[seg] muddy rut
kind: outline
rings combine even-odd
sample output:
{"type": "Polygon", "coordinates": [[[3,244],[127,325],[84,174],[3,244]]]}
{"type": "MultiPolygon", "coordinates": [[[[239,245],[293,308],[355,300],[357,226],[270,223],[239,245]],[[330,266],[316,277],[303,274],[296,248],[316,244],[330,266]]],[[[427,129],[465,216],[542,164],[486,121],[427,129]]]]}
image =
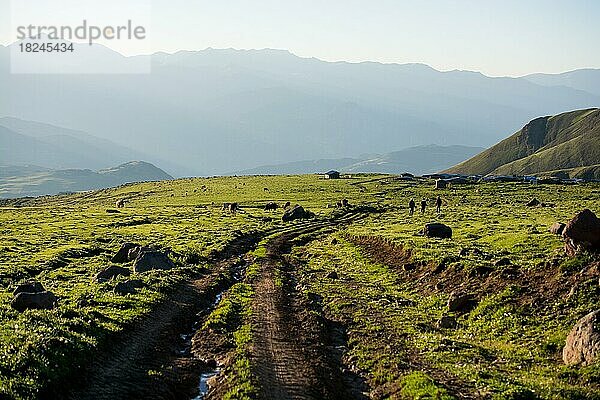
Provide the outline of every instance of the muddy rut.
{"type": "MultiPolygon", "coordinates": [[[[346,391],[341,366],[331,362],[323,342],[323,324],[308,312],[309,307],[296,290],[292,266],[288,263],[286,255],[295,246],[304,244],[362,218],[365,214],[345,214],[335,220],[317,220],[303,221],[267,232],[242,236],[230,244],[220,253],[212,256],[213,267],[206,275],[182,285],[144,319],[114,340],[114,346],[96,359],[85,376],[78,379],[84,382],[77,391],[61,397],[72,399],[197,399],[200,375],[213,368],[210,363],[216,354],[199,354],[189,342],[190,336],[197,340],[198,332],[191,327],[201,326],[220,297],[237,281],[242,280],[247,262],[244,255],[255,248],[258,242],[267,236],[267,257],[258,261],[262,272],[253,282],[252,321],[253,344],[251,350],[251,368],[259,389],[259,399],[294,399],[357,398],[346,391]]],[[[218,398],[219,388],[212,387],[205,399],[218,398]]]]}
{"type": "Polygon", "coordinates": [[[343,399],[362,398],[357,394],[352,392],[352,387],[347,385],[342,372],[342,366],[332,361],[325,344],[327,333],[323,328],[323,322],[310,312],[311,304],[296,291],[296,282],[293,275],[294,267],[289,263],[286,255],[296,245],[303,245],[317,237],[335,230],[336,225],[353,221],[356,217],[349,216],[335,223],[319,224],[279,235],[267,243],[267,256],[259,261],[261,268],[260,278],[253,285],[255,294],[252,309],[252,331],[253,343],[251,354],[253,372],[257,379],[259,387],[259,398],[268,400],[283,399],[343,399]]]}

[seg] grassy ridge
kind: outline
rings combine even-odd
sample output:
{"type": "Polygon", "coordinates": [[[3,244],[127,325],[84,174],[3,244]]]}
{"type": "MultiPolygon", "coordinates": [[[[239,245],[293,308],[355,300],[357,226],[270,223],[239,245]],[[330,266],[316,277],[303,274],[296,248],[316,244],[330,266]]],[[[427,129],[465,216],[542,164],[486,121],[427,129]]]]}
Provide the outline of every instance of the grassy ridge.
{"type": "MultiPolygon", "coordinates": [[[[569,112],[550,117],[544,117],[533,120],[513,135],[494,146],[472,158],[447,170],[452,173],[473,174],[521,175],[546,173],[557,170],[564,170],[564,174],[581,176],[581,171],[570,171],[571,169],[592,166],[600,164],[600,109],[588,109],[569,112]]],[[[596,168],[586,173],[597,179],[596,168]]]]}

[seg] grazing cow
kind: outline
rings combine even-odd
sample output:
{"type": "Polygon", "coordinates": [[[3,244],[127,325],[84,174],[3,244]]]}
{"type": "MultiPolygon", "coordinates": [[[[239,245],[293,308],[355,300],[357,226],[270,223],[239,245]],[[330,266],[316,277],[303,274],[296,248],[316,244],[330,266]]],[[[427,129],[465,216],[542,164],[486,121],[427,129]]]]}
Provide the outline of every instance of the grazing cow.
{"type": "Polygon", "coordinates": [[[341,200],[337,202],[337,207],[339,208],[348,207],[349,205],[349,204],[348,200],[344,198],[344,199],[341,200]]]}
{"type": "Polygon", "coordinates": [[[121,199],[117,200],[115,204],[116,208],[124,208],[125,204],[125,200],[124,199],[121,199]]]}
{"type": "Polygon", "coordinates": [[[235,214],[238,211],[239,207],[238,203],[236,202],[229,204],[229,211],[231,214],[235,214]]]}
{"type": "Polygon", "coordinates": [[[264,188],[263,190],[266,192],[269,192],[269,188],[265,187],[264,188]]]}
{"type": "Polygon", "coordinates": [[[278,209],[279,207],[280,206],[276,203],[274,202],[270,202],[266,204],[264,208],[265,211],[274,211],[278,209]]]}

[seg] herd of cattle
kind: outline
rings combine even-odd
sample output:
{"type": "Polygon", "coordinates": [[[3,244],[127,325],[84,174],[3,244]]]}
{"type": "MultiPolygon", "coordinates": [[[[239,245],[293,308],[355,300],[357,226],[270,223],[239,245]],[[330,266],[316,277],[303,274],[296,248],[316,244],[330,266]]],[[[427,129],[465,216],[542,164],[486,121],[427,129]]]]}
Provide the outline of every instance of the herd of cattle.
{"type": "MultiPolygon", "coordinates": [[[[269,202],[262,208],[266,211],[275,211],[281,208],[284,210],[289,210],[291,207],[291,202],[287,201],[284,205],[280,206],[277,202],[269,202]]],[[[226,211],[232,214],[236,214],[239,210],[240,206],[238,202],[225,202],[222,206],[221,210],[226,211]]],[[[340,208],[349,207],[349,201],[345,198],[336,203],[336,207],[340,208]]],[[[115,204],[116,209],[124,208],[127,201],[126,199],[118,199],[115,204]]],[[[265,190],[269,190],[266,187],[265,190]]]]}

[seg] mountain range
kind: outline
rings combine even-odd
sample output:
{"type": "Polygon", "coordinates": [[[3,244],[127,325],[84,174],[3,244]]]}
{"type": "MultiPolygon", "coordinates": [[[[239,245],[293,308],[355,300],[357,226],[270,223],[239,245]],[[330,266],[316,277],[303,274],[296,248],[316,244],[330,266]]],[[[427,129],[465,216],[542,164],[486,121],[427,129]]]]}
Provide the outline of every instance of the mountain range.
{"type": "Polygon", "coordinates": [[[429,145],[425,146],[416,146],[380,155],[371,155],[358,158],[326,159],[294,162],[275,165],[267,165],[236,172],[235,175],[244,175],[293,174],[321,173],[332,169],[347,173],[381,173],[398,174],[405,173],[422,174],[436,172],[458,163],[480,152],[484,148],[458,145],[450,146],[429,145]]]}
{"type": "Polygon", "coordinates": [[[461,71],[441,72],[423,64],[398,64],[327,62],[312,58],[300,58],[286,51],[274,50],[223,50],[181,51],[173,54],[159,53],[147,56],[125,57],[102,46],[87,47],[80,62],[115,63],[126,66],[130,63],[149,62],[152,68],[150,74],[10,74],[10,47],[0,47],[0,85],[9,101],[0,102],[0,115],[43,122],[84,132],[143,154],[129,159],[143,159],[161,166],[176,176],[221,174],[253,168],[259,165],[274,165],[303,160],[337,159],[364,154],[386,154],[391,150],[431,144],[488,147],[534,117],[600,105],[600,92],[585,82],[596,82],[600,69],[580,72],[592,78],[553,76],[530,76],[518,78],[491,78],[475,72],[461,71]]]}
{"type": "Polygon", "coordinates": [[[563,113],[556,115],[537,118],[531,121],[511,136],[472,158],[445,171],[451,173],[491,175],[554,175],[575,178],[600,179],[600,109],[594,108],[563,113]]]}
{"type": "Polygon", "coordinates": [[[87,169],[69,169],[59,170],[33,166],[0,166],[0,198],[7,198],[53,194],[90,190],[116,186],[133,182],[166,180],[174,178],[169,174],[149,163],[138,161],[132,161],[115,167],[94,171],[87,169]]]}
{"type": "Polygon", "coordinates": [[[145,155],[106,139],[99,138],[82,131],[67,129],[48,124],[22,120],[15,118],[5,117],[0,119],[0,165],[8,166],[37,165],[52,169],[78,168],[82,169],[99,169],[126,162],[133,159],[144,159],[145,155]]]}

